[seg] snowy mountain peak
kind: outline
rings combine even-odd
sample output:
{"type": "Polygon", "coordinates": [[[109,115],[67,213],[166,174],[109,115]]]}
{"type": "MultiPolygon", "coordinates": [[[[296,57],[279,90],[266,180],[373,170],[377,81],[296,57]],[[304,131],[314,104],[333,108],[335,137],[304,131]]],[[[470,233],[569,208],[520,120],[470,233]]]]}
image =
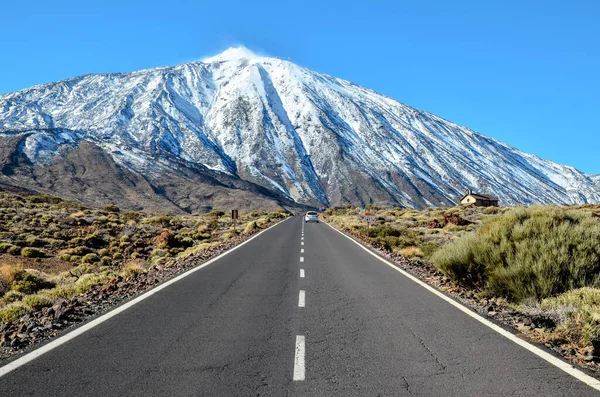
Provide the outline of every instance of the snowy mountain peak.
{"type": "Polygon", "coordinates": [[[0,155],[0,160],[26,157],[29,163],[45,167],[62,160],[84,140],[100,147],[117,163],[152,180],[163,181],[162,175],[175,170],[183,175],[191,168],[201,173],[218,173],[287,199],[315,206],[371,203],[417,207],[452,204],[467,188],[498,196],[504,204],[600,202],[600,178],[523,152],[466,128],[344,80],[312,71],[289,62],[260,56],[244,47],[236,47],[203,61],[126,73],[89,75],[0,95],[0,141],[21,137],[16,157],[0,155]]]}
{"type": "Polygon", "coordinates": [[[251,60],[262,58],[262,57],[256,54],[247,48],[243,46],[237,47],[231,47],[221,53],[203,60],[204,63],[211,63],[227,61],[235,61],[244,59],[251,60]]]}

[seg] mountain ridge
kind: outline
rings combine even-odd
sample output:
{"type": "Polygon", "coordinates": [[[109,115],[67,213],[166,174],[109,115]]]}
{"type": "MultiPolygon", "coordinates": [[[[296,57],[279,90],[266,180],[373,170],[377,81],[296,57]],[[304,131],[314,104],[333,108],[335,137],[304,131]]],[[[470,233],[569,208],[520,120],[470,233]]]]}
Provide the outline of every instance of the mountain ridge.
{"type": "Polygon", "coordinates": [[[419,207],[450,204],[467,188],[498,195],[504,204],[600,202],[600,175],[592,175],[520,151],[508,145],[428,112],[417,109],[346,80],[315,72],[288,61],[256,55],[238,47],[204,60],[125,73],[89,74],[0,95],[0,138],[27,134],[21,149],[33,165],[44,166],[61,160],[61,152],[71,150],[82,140],[92,142],[108,153],[115,162],[137,174],[159,176],[180,166],[178,162],[265,188],[275,197],[310,206],[376,203],[380,204],[419,207]]]}

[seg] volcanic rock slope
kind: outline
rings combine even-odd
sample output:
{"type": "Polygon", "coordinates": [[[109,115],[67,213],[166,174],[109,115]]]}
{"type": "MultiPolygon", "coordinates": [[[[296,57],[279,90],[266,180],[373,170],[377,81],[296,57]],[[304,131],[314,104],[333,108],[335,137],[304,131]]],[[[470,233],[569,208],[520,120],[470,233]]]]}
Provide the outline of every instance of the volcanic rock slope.
{"type": "Polygon", "coordinates": [[[321,74],[284,60],[259,56],[243,48],[231,48],[216,56],[200,61],[127,73],[94,74],[38,86],[0,96],[0,184],[6,188],[53,192],[87,201],[117,201],[126,207],[193,210],[215,206],[274,207],[298,203],[312,206],[373,203],[388,205],[420,207],[452,204],[467,188],[494,194],[505,204],[600,202],[600,178],[530,155],[476,132],[344,80],[321,74]]]}

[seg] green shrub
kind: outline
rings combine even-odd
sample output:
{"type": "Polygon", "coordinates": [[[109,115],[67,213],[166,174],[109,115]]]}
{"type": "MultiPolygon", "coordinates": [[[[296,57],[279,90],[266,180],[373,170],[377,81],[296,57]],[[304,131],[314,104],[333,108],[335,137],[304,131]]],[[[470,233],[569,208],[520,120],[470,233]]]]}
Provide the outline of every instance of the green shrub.
{"type": "Polygon", "coordinates": [[[151,260],[152,265],[163,265],[166,263],[167,259],[167,257],[152,257],[151,260]]]}
{"type": "Polygon", "coordinates": [[[119,213],[120,212],[120,208],[118,206],[114,205],[107,205],[102,209],[107,212],[119,213]]]}
{"type": "Polygon", "coordinates": [[[55,247],[61,247],[65,245],[64,241],[59,239],[49,238],[47,241],[47,243],[55,247]]]}
{"type": "Polygon", "coordinates": [[[163,249],[154,249],[151,254],[151,256],[156,257],[163,257],[167,255],[167,251],[166,251],[163,249]]]}
{"type": "Polygon", "coordinates": [[[82,263],[87,263],[94,264],[99,262],[100,260],[99,256],[98,255],[94,253],[89,253],[91,254],[86,254],[86,255],[82,257],[82,263]]]}
{"type": "Polygon", "coordinates": [[[220,210],[211,210],[208,215],[211,217],[215,218],[219,218],[224,215],[226,213],[220,210]]]}
{"type": "Polygon", "coordinates": [[[15,272],[14,276],[14,280],[11,285],[11,289],[25,294],[29,294],[37,292],[38,290],[50,288],[54,287],[55,285],[53,282],[45,280],[39,277],[24,270],[20,269],[15,272]]]}
{"type": "Polygon", "coordinates": [[[255,221],[250,221],[246,226],[243,232],[247,234],[252,232],[257,229],[257,225],[255,221]]]}
{"type": "Polygon", "coordinates": [[[197,240],[206,240],[211,238],[211,234],[210,233],[202,232],[193,232],[195,233],[191,233],[191,237],[197,240]]]}
{"type": "Polygon", "coordinates": [[[82,263],[80,264],[64,274],[62,275],[65,277],[71,276],[80,277],[85,274],[93,273],[95,269],[91,264],[87,263],[82,263]]]}
{"type": "Polygon", "coordinates": [[[54,301],[47,296],[38,294],[36,295],[27,295],[22,298],[22,302],[26,305],[34,309],[38,310],[44,307],[52,306],[53,302],[54,301]]]}
{"type": "Polygon", "coordinates": [[[172,217],[171,215],[161,215],[157,216],[146,218],[142,220],[142,223],[152,225],[161,225],[165,227],[169,226],[171,221],[172,217]]]}
{"type": "Polygon", "coordinates": [[[104,284],[111,280],[114,276],[109,273],[107,274],[97,274],[89,273],[81,276],[75,283],[74,288],[75,294],[80,294],[96,287],[104,284]]]}
{"type": "Polygon", "coordinates": [[[215,244],[213,243],[201,243],[201,244],[188,248],[184,251],[178,254],[178,257],[182,257],[184,258],[202,252],[211,248],[215,246],[215,244]]]}
{"type": "Polygon", "coordinates": [[[11,290],[6,293],[0,300],[0,304],[5,304],[14,302],[19,301],[26,295],[22,293],[17,291],[11,290]]]}
{"type": "Polygon", "coordinates": [[[68,250],[71,255],[79,256],[83,256],[89,253],[91,253],[94,251],[93,250],[85,246],[78,246],[68,250]]]}
{"type": "Polygon", "coordinates": [[[209,230],[207,226],[208,225],[202,224],[198,224],[197,228],[196,229],[197,232],[202,233],[208,232],[209,230]]]}
{"type": "Polygon", "coordinates": [[[287,217],[288,216],[286,212],[283,210],[279,211],[278,209],[278,211],[270,213],[268,216],[268,219],[271,220],[282,219],[287,217]]]}
{"type": "Polygon", "coordinates": [[[44,194],[45,195],[31,196],[29,197],[29,201],[32,203],[48,203],[50,202],[50,198],[48,195],[44,194]]]}
{"type": "Polygon", "coordinates": [[[501,296],[517,301],[530,297],[541,299],[559,294],[575,288],[600,285],[600,221],[586,214],[556,207],[537,207],[513,209],[501,215],[493,216],[486,220],[475,234],[465,236],[437,251],[432,259],[442,271],[465,285],[483,290],[490,295],[501,296]]]}
{"type": "Polygon", "coordinates": [[[26,242],[28,246],[33,247],[41,247],[45,245],[47,245],[47,241],[43,239],[41,239],[36,236],[29,236],[26,238],[26,242]]]}
{"type": "Polygon", "coordinates": [[[500,211],[501,210],[497,207],[486,207],[483,211],[484,214],[498,214],[500,211]]]}
{"type": "Polygon", "coordinates": [[[93,223],[96,224],[105,224],[109,222],[110,221],[108,217],[106,216],[99,216],[99,217],[95,219],[93,223]]]}
{"type": "Polygon", "coordinates": [[[136,222],[140,220],[144,215],[143,213],[139,212],[126,212],[122,214],[121,215],[121,220],[126,223],[130,221],[134,221],[136,222]]]}
{"type": "Polygon", "coordinates": [[[558,325],[557,329],[558,333],[564,335],[566,339],[576,343],[578,346],[589,346],[592,342],[600,340],[600,289],[585,287],[566,292],[556,297],[543,299],[539,306],[546,313],[557,313],[565,319],[558,325]]]}
{"type": "Polygon", "coordinates": [[[60,285],[50,290],[45,291],[45,295],[49,296],[50,298],[67,299],[77,294],[76,293],[74,285],[68,284],[60,285]]]}
{"type": "Polygon", "coordinates": [[[403,231],[388,225],[384,225],[382,226],[376,226],[368,228],[369,227],[359,227],[357,231],[361,234],[368,237],[373,238],[396,237],[403,235],[403,231]]]}
{"type": "Polygon", "coordinates": [[[374,245],[382,248],[388,251],[392,251],[401,249],[412,246],[418,245],[419,239],[418,232],[405,229],[400,229],[387,225],[370,227],[360,226],[353,228],[360,234],[369,238],[374,245]]]}
{"type": "Polygon", "coordinates": [[[431,258],[434,253],[440,248],[440,244],[433,242],[427,242],[419,245],[419,247],[423,253],[424,258],[427,259],[431,258]]]}
{"type": "Polygon", "coordinates": [[[19,248],[14,245],[10,243],[6,242],[2,242],[1,244],[0,242],[0,252],[8,252],[12,247],[19,248]]]}
{"type": "Polygon", "coordinates": [[[30,247],[26,247],[21,249],[21,256],[31,258],[41,258],[45,256],[44,252],[36,248],[30,247]]]}
{"type": "Polygon", "coordinates": [[[60,209],[73,210],[77,209],[81,210],[85,209],[85,207],[78,203],[69,200],[63,201],[58,198],[55,198],[59,201],[53,204],[55,204],[55,208],[60,209]]]}
{"type": "Polygon", "coordinates": [[[13,255],[19,255],[21,251],[21,248],[15,245],[12,245],[6,249],[6,253],[13,255]]]}
{"type": "Polygon", "coordinates": [[[24,315],[30,312],[30,307],[25,304],[21,302],[15,302],[10,304],[9,304],[0,310],[0,321],[4,323],[15,321],[24,315]]]}
{"type": "Polygon", "coordinates": [[[190,247],[194,245],[194,243],[193,239],[189,237],[185,237],[177,236],[176,238],[178,242],[177,247],[180,247],[185,248],[190,247]]]}
{"type": "Polygon", "coordinates": [[[89,235],[84,238],[84,244],[89,247],[96,248],[105,247],[108,243],[104,238],[102,235],[98,234],[94,233],[96,234],[89,235]]]}

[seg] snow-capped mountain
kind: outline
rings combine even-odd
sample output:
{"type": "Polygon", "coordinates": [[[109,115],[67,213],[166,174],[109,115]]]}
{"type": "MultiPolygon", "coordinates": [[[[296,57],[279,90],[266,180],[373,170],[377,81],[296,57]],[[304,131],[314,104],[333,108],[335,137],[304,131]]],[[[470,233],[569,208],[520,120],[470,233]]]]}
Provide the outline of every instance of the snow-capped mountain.
{"type": "MultiPolygon", "coordinates": [[[[22,184],[24,176],[16,172],[15,158],[21,158],[21,164],[42,169],[62,162],[84,142],[99,148],[121,169],[144,177],[158,194],[164,194],[165,175],[184,175],[187,183],[194,184],[199,175],[208,175],[227,187],[253,191],[258,196],[271,195],[274,200],[287,200],[310,205],[366,204],[371,203],[405,206],[451,205],[467,188],[498,196],[503,204],[600,202],[600,178],[523,152],[466,128],[344,80],[318,73],[284,60],[259,56],[243,48],[231,48],[216,56],[200,61],[127,73],[93,74],[38,86],[0,96],[0,139],[17,143],[7,157],[1,173],[16,185],[22,184]]],[[[52,186],[34,181],[30,171],[28,186],[53,190],[52,186]]]]}

